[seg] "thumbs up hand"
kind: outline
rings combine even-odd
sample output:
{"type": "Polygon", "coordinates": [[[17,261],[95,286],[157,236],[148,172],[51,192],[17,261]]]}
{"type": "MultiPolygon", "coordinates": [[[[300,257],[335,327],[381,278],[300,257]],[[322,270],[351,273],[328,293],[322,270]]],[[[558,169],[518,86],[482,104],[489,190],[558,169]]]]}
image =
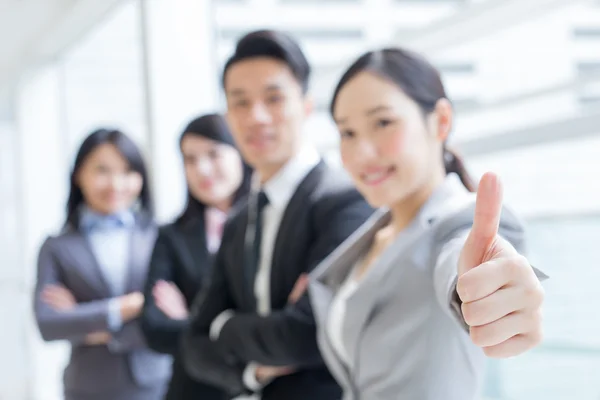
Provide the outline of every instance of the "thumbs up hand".
{"type": "Polygon", "coordinates": [[[502,206],[502,188],[498,178],[494,174],[488,173],[482,177],[477,193],[474,222],[459,259],[458,272],[457,293],[462,302],[462,311],[464,320],[470,327],[471,340],[478,346],[483,348],[486,355],[496,358],[510,357],[523,353],[540,343],[542,336],[541,307],[543,301],[544,293],[540,283],[528,261],[516,251],[510,243],[498,236],[498,231],[502,206]]]}

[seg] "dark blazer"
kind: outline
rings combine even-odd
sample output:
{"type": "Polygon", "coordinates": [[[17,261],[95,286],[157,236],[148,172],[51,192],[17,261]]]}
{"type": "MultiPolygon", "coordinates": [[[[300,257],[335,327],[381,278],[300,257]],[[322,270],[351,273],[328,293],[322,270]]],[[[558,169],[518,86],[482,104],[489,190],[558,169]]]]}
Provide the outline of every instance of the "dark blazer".
{"type": "MultiPolygon", "coordinates": [[[[37,323],[44,341],[69,340],[72,346],[71,357],[64,374],[65,393],[119,393],[121,388],[131,391],[132,387],[154,387],[166,384],[170,375],[171,358],[157,353],[148,348],[139,327],[139,321],[135,320],[125,323],[119,332],[114,333],[112,346],[102,345],[89,346],[83,343],[86,335],[98,331],[108,331],[108,301],[114,296],[84,235],[75,229],[68,227],[60,234],[45,241],[39,253],[37,282],[35,291],[34,308],[37,323]],[[56,311],[42,302],[41,293],[47,284],[62,285],[71,291],[79,304],[72,310],[66,311],[56,311]]],[[[148,264],[156,236],[156,226],[147,218],[138,215],[131,239],[131,259],[126,293],[142,291],[146,277],[148,264]]]]}
{"type": "Polygon", "coordinates": [[[247,288],[251,283],[245,281],[243,267],[243,251],[248,212],[247,202],[232,214],[226,226],[221,247],[216,259],[210,283],[197,298],[193,308],[189,332],[184,336],[185,362],[189,372],[195,376],[230,389],[232,395],[244,390],[241,373],[246,364],[253,361],[263,365],[292,365],[297,367],[297,372],[274,380],[262,390],[262,400],[275,400],[329,400],[341,398],[341,391],[323,363],[317,344],[315,324],[306,294],[294,305],[288,305],[288,297],[300,275],[312,270],[352,233],[367,220],[373,211],[355,189],[342,171],[330,168],[321,162],[303,180],[290,200],[281,222],[274,249],[271,273],[271,315],[264,317],[257,315],[255,300],[247,288]],[[217,342],[211,343],[208,337],[210,324],[223,310],[232,309],[236,314],[224,326],[217,342]]]}
{"type": "Polygon", "coordinates": [[[188,305],[191,305],[205,277],[208,273],[213,258],[207,249],[206,232],[203,212],[199,212],[198,216],[188,220],[176,222],[160,228],[159,233],[150,264],[149,273],[144,292],[146,299],[142,316],[142,328],[149,346],[156,351],[174,355],[173,373],[166,399],[171,400],[222,400],[226,398],[224,391],[214,386],[197,381],[190,377],[184,369],[181,360],[179,349],[179,345],[181,333],[188,324],[188,320],[174,320],[169,318],[157,307],[152,294],[152,290],[157,281],[162,280],[173,282],[177,286],[184,296],[188,305]]]}

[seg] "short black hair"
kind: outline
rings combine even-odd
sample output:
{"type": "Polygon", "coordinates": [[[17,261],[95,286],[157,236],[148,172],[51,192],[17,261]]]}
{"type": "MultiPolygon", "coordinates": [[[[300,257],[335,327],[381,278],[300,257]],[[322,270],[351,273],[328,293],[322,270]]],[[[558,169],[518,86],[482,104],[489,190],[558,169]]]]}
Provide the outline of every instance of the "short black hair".
{"type": "Polygon", "coordinates": [[[81,206],[85,201],[83,194],[77,182],[77,176],[83,165],[93,151],[103,144],[111,144],[115,146],[119,152],[127,161],[131,170],[140,174],[143,182],[139,198],[140,201],[141,211],[152,217],[153,207],[147,169],[141,151],[132,139],[120,130],[109,128],[101,128],[93,132],[86,137],[82,143],[77,153],[70,178],[70,189],[67,204],[67,218],[65,222],[65,226],[70,226],[75,229],[78,229],[79,221],[79,210],[81,206]]]}
{"type": "Polygon", "coordinates": [[[225,88],[226,74],[230,67],[236,63],[245,60],[258,57],[270,57],[283,62],[288,66],[301,86],[304,94],[308,91],[310,72],[310,66],[299,44],[289,35],[281,31],[269,30],[258,30],[249,33],[238,40],[234,53],[226,62],[223,70],[222,79],[222,84],[225,88]]]}

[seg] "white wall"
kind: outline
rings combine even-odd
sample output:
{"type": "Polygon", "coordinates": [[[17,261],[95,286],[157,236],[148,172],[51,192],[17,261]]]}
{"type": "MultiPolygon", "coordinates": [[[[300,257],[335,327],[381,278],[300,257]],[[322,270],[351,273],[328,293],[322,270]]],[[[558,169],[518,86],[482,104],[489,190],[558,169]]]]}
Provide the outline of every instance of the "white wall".
{"type": "Polygon", "coordinates": [[[28,349],[28,317],[27,300],[29,296],[22,267],[22,259],[20,249],[23,225],[19,221],[19,214],[22,210],[19,206],[18,165],[19,156],[18,152],[17,133],[14,121],[0,121],[0,320],[5,329],[0,329],[0,393],[0,399],[24,399],[28,392],[31,365],[28,349]]]}
{"type": "Polygon", "coordinates": [[[491,170],[499,173],[505,183],[505,199],[524,216],[529,217],[600,213],[600,127],[599,135],[577,140],[556,142],[477,157],[471,157],[468,161],[471,168],[478,174],[491,170]]]}
{"type": "Polygon", "coordinates": [[[185,0],[148,0],[143,2],[144,8],[143,16],[147,34],[143,38],[145,51],[147,56],[146,75],[146,115],[149,128],[148,149],[151,159],[157,218],[160,221],[170,220],[181,211],[184,203],[185,187],[178,140],[183,128],[191,119],[208,112],[223,111],[217,110],[218,86],[218,74],[214,58],[212,9],[209,1],[185,0]]]}
{"type": "Polygon", "coordinates": [[[24,80],[16,100],[16,107],[18,126],[18,143],[16,148],[19,159],[17,165],[19,188],[20,221],[22,232],[18,249],[21,256],[18,268],[22,276],[23,287],[27,296],[23,304],[25,309],[22,315],[27,319],[28,329],[22,335],[27,341],[27,346],[21,350],[27,352],[31,361],[30,372],[33,379],[27,383],[32,396],[37,399],[56,399],[60,391],[61,376],[59,371],[64,363],[66,347],[63,343],[48,345],[43,345],[32,319],[31,295],[35,280],[35,268],[39,246],[47,235],[57,232],[63,222],[68,179],[68,167],[66,155],[66,138],[62,116],[60,82],[61,71],[59,65],[50,65],[38,69],[24,80]]]}

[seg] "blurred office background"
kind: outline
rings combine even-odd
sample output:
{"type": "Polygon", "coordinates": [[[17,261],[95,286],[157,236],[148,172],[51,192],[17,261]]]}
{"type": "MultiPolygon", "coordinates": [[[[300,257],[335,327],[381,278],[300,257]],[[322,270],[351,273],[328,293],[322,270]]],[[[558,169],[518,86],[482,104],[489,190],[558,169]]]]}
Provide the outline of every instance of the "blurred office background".
{"type": "Polygon", "coordinates": [[[465,156],[475,175],[493,169],[504,178],[507,201],[528,221],[532,261],[553,275],[546,285],[546,339],[539,348],[519,358],[490,363],[485,396],[489,399],[516,400],[600,400],[600,95],[600,1],[573,0],[75,0],[0,0],[0,400],[54,400],[60,398],[62,369],[68,352],[65,344],[43,344],[32,320],[30,296],[34,284],[37,249],[44,237],[58,230],[63,222],[69,169],[78,143],[93,128],[103,124],[120,127],[141,144],[150,163],[159,222],[171,218],[182,206],[184,190],[176,139],[185,121],[193,115],[224,107],[219,84],[220,69],[238,37],[249,30],[264,27],[284,28],[300,40],[315,68],[311,88],[318,109],[305,132],[330,162],[337,163],[337,137],[326,111],[334,84],[350,60],[366,49],[398,44],[423,52],[439,66],[458,114],[452,140],[465,156]]]}

